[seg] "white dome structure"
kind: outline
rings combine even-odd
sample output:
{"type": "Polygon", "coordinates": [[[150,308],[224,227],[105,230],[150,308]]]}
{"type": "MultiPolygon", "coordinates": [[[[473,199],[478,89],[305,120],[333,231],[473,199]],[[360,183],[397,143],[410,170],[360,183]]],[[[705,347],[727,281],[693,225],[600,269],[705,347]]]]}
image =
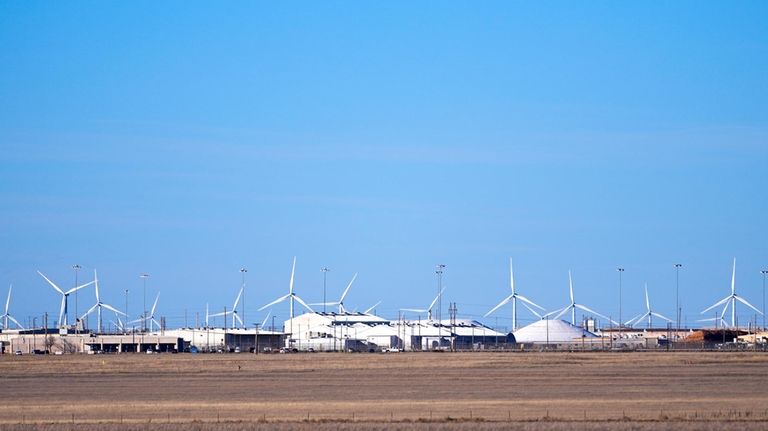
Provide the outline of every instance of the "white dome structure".
{"type": "Polygon", "coordinates": [[[580,327],[572,325],[571,323],[559,319],[557,320],[539,320],[518,330],[513,333],[517,343],[574,343],[579,341],[583,338],[596,338],[596,335],[580,327]]]}

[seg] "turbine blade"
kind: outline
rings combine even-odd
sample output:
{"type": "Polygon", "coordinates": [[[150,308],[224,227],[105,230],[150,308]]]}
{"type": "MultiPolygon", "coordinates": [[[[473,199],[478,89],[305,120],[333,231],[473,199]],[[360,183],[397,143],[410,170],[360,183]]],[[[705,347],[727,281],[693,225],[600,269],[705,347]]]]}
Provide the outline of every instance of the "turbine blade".
{"type": "Polygon", "coordinates": [[[702,311],[701,314],[703,314],[712,309],[721,305],[725,303],[731,299],[731,297],[730,296],[721,300],[709,307],[702,311]]]}
{"type": "Polygon", "coordinates": [[[90,282],[84,284],[73,288],[64,293],[68,295],[75,292],[92,284],[94,284],[94,281],[90,281],[90,282]]]}
{"type": "Polygon", "coordinates": [[[514,279],[513,268],[512,259],[510,256],[510,286],[513,296],[515,293],[514,279]]]}
{"type": "Polygon", "coordinates": [[[660,314],[655,312],[651,312],[650,314],[656,317],[660,318],[669,322],[672,322],[672,320],[660,314]]]}
{"type": "Polygon", "coordinates": [[[263,310],[281,302],[287,299],[292,295],[288,294],[281,297],[265,305],[258,309],[258,311],[263,311],[263,310]]]}
{"type": "Polygon", "coordinates": [[[762,315],[763,313],[748,302],[744,299],[738,296],[739,295],[734,295],[734,298],[739,301],[751,308],[758,313],[762,315]]]}
{"type": "Polygon", "coordinates": [[[289,286],[289,294],[293,294],[294,284],[294,280],[296,261],[296,256],[294,256],[293,261],[289,286]]]}
{"type": "Polygon", "coordinates": [[[519,299],[523,301],[523,302],[527,302],[528,304],[536,307],[543,311],[544,310],[546,310],[544,308],[536,304],[527,298],[521,295],[517,294],[515,296],[519,299]]]}
{"type": "Polygon", "coordinates": [[[651,312],[650,311],[650,307],[649,298],[648,294],[647,283],[645,283],[645,295],[647,311],[651,312]]]}
{"type": "Polygon", "coordinates": [[[569,306],[564,307],[563,309],[557,310],[549,314],[559,313],[556,315],[555,315],[553,319],[558,319],[566,313],[568,312],[568,311],[572,306],[569,305],[569,306]]]}
{"type": "Polygon", "coordinates": [[[267,315],[262,322],[261,326],[259,327],[263,328],[268,320],[270,316],[271,312],[271,310],[270,309],[267,315]]]}
{"type": "Polygon", "coordinates": [[[405,311],[417,313],[425,313],[429,311],[425,309],[416,309],[402,308],[399,310],[404,311],[405,311]]]}
{"type": "Polygon", "coordinates": [[[570,268],[568,272],[569,276],[569,282],[570,296],[571,304],[575,304],[573,290],[572,276],[570,268]]]}
{"type": "Polygon", "coordinates": [[[436,297],[435,298],[430,305],[427,310],[432,310],[432,309],[440,297],[443,293],[446,287],[443,287],[436,297]]]}
{"type": "MultiPolygon", "coordinates": [[[[18,328],[23,329],[25,328],[13,317],[9,315],[7,317],[13,322],[15,323],[18,328]]],[[[6,327],[5,329],[7,329],[6,327]]]]}
{"type": "Polygon", "coordinates": [[[383,301],[378,301],[378,302],[364,311],[364,314],[368,314],[378,306],[383,301]]]}
{"type": "Polygon", "coordinates": [[[95,288],[97,303],[101,302],[100,301],[99,289],[98,284],[97,272],[95,268],[94,270],[94,280],[95,288]]]}
{"type": "Polygon", "coordinates": [[[80,317],[80,320],[82,320],[88,315],[94,311],[99,305],[98,303],[94,305],[80,317]]]}
{"type": "Polygon", "coordinates": [[[524,302],[521,302],[522,305],[529,310],[529,311],[540,319],[543,317],[536,311],[534,309],[524,302]]]}
{"type": "Polygon", "coordinates": [[[356,278],[358,274],[356,272],[353,277],[344,291],[339,301],[340,304],[343,303],[344,299],[349,291],[356,278]]]}
{"type": "Polygon", "coordinates": [[[483,317],[487,317],[495,311],[507,303],[511,300],[513,296],[511,295],[504,299],[489,311],[483,317]]]}
{"type": "Polygon", "coordinates": [[[242,325],[243,325],[243,321],[242,320],[236,312],[235,314],[233,314],[236,320],[242,325]]]}
{"type": "Polygon", "coordinates": [[[632,323],[643,318],[647,316],[647,312],[646,314],[641,314],[634,317],[623,324],[626,325],[630,325],[630,327],[632,323]]]}
{"type": "Polygon", "coordinates": [[[64,295],[64,291],[61,289],[54,283],[49,279],[42,273],[38,270],[38,274],[42,276],[53,288],[63,295],[64,295]]]}
{"type": "Polygon", "coordinates": [[[233,306],[232,309],[235,311],[240,300],[243,293],[244,287],[241,287],[241,288],[237,296],[233,306]]]}
{"type": "Polygon", "coordinates": [[[101,306],[116,313],[116,314],[120,314],[126,316],[126,315],[124,312],[120,311],[112,306],[108,304],[101,304],[101,306]]]}
{"type": "Polygon", "coordinates": [[[301,298],[294,294],[293,296],[296,301],[297,301],[311,312],[314,312],[314,310],[301,299],[301,298]]]}
{"type": "Polygon", "coordinates": [[[12,285],[10,285],[7,297],[7,299],[5,307],[5,314],[7,315],[9,310],[10,298],[11,300],[12,285]]]}
{"type": "Polygon", "coordinates": [[[574,304],[576,308],[579,308],[583,310],[594,314],[602,318],[610,321],[615,324],[619,324],[618,323],[607,317],[587,307],[580,304],[574,304]]]}
{"type": "Polygon", "coordinates": [[[331,306],[340,305],[340,303],[338,302],[326,302],[324,303],[309,303],[310,306],[331,306]]]}
{"type": "Polygon", "coordinates": [[[735,294],[735,279],[736,263],[736,259],[734,256],[733,262],[732,279],[731,283],[732,295],[735,294]]]}
{"type": "Polygon", "coordinates": [[[154,321],[154,316],[155,314],[156,308],[159,298],[160,293],[158,291],[156,298],[152,307],[150,317],[152,317],[154,321]]]}

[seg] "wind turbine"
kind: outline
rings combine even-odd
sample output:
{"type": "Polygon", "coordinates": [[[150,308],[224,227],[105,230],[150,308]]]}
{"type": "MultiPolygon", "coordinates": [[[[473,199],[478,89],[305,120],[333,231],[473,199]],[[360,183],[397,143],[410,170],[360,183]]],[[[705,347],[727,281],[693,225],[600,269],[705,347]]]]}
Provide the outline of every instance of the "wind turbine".
{"type": "Polygon", "coordinates": [[[356,278],[358,274],[356,272],[353,277],[344,291],[341,296],[339,300],[334,302],[319,303],[315,303],[309,304],[315,306],[322,306],[320,305],[329,306],[334,306],[338,305],[339,309],[339,313],[344,313],[347,311],[344,306],[344,300],[356,278]]]}
{"type": "Polygon", "coordinates": [[[728,323],[724,320],[724,316],[729,304],[726,304],[722,311],[718,314],[716,314],[716,317],[696,320],[699,322],[706,322],[710,321],[714,322],[715,326],[716,328],[719,322],[722,326],[724,328],[728,327],[728,323]]]}
{"type": "Polygon", "coordinates": [[[440,297],[443,293],[445,289],[445,287],[443,287],[439,293],[432,302],[427,309],[413,309],[405,308],[400,310],[402,311],[406,311],[418,313],[427,313],[429,322],[430,321],[432,321],[432,310],[434,306],[440,297]]]}
{"type": "Polygon", "coordinates": [[[22,325],[13,317],[9,313],[9,308],[11,296],[12,289],[12,285],[10,285],[9,288],[7,299],[5,307],[5,313],[1,316],[0,316],[3,320],[3,329],[8,329],[8,320],[10,319],[20,329],[24,329],[22,325]]]}
{"type": "Polygon", "coordinates": [[[558,319],[570,310],[571,312],[571,324],[575,326],[575,312],[577,308],[587,312],[592,313],[602,318],[610,321],[615,324],[618,324],[611,319],[581,304],[575,303],[573,290],[572,275],[570,269],[568,273],[569,274],[570,304],[559,310],[554,311],[545,315],[545,317],[552,314],[559,313],[553,318],[558,319]]]}
{"type": "Polygon", "coordinates": [[[96,303],[87,311],[80,317],[81,321],[83,319],[95,310],[97,311],[97,329],[100,333],[102,330],[102,307],[121,315],[127,316],[125,313],[118,310],[114,307],[101,301],[100,298],[98,282],[97,273],[94,269],[94,280],[96,296],[96,303]]]}
{"type": "Polygon", "coordinates": [[[511,301],[512,305],[512,332],[516,331],[517,327],[517,301],[518,299],[522,301],[522,305],[526,307],[528,310],[539,318],[543,317],[530,306],[536,307],[543,311],[544,309],[527,298],[516,293],[515,288],[513,271],[512,260],[510,257],[510,282],[511,294],[504,299],[497,305],[484,315],[485,318],[501,307],[511,301]]]}
{"type": "Polygon", "coordinates": [[[731,327],[736,328],[736,301],[741,302],[749,307],[762,316],[763,313],[735,293],[735,281],[736,259],[734,257],[733,264],[731,287],[731,294],[701,312],[703,314],[712,309],[720,305],[725,304],[723,311],[723,315],[730,304],[731,307],[731,327]]]}
{"type": "Polygon", "coordinates": [[[152,331],[152,324],[154,323],[160,330],[161,326],[160,324],[155,318],[155,314],[156,308],[159,298],[160,293],[158,293],[152,307],[149,316],[143,316],[140,318],[130,322],[127,322],[130,324],[148,321],[149,323],[149,330],[152,331]]]}
{"type": "Polygon", "coordinates": [[[290,299],[290,309],[289,311],[290,319],[293,319],[294,315],[294,306],[293,301],[296,300],[297,301],[311,312],[314,310],[308,305],[299,297],[294,293],[294,281],[295,273],[296,257],[294,257],[289,286],[289,294],[282,296],[268,304],[262,307],[257,311],[263,311],[263,310],[281,302],[287,299],[290,299]]]}
{"type": "Polygon", "coordinates": [[[68,296],[76,291],[95,283],[92,281],[65,291],[60,288],[43,274],[38,270],[37,272],[58,292],[62,295],[59,318],[59,327],[66,327],[68,324],[68,309],[67,311],[68,296]]]}
{"type": "Polygon", "coordinates": [[[645,291],[646,313],[637,316],[631,319],[624,324],[632,327],[643,319],[647,317],[648,321],[648,328],[652,328],[652,317],[657,317],[672,323],[672,320],[658,313],[652,311],[650,305],[647,287],[647,282],[645,285],[645,291]]]}
{"type": "MultiPolygon", "coordinates": [[[[225,316],[227,314],[232,314],[232,329],[235,329],[236,325],[236,321],[239,321],[241,326],[243,325],[243,321],[239,316],[237,312],[237,305],[238,305],[244,290],[244,285],[240,290],[237,296],[231,311],[233,312],[229,313],[223,312],[210,315],[212,317],[225,316]]],[[[226,326],[226,320],[223,325],[226,326]]]]}
{"type": "Polygon", "coordinates": [[[289,298],[289,311],[290,321],[289,319],[290,328],[289,326],[290,335],[287,341],[290,348],[292,344],[293,333],[292,329],[294,314],[294,300],[296,300],[311,312],[314,312],[310,306],[306,304],[303,300],[294,293],[294,283],[295,275],[296,257],[294,256],[289,285],[289,292],[287,295],[283,296],[260,308],[258,311],[263,311],[263,310],[281,302],[289,298]]]}

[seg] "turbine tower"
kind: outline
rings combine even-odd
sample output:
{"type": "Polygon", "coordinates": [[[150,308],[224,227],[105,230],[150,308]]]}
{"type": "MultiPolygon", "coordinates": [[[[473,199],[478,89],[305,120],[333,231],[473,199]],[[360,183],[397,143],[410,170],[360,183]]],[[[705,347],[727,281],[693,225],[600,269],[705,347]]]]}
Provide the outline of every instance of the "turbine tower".
{"type": "Polygon", "coordinates": [[[703,314],[717,306],[725,304],[721,318],[730,304],[731,310],[731,322],[730,326],[735,329],[736,325],[736,301],[741,302],[749,307],[761,315],[763,315],[763,313],[748,302],[736,294],[735,289],[735,281],[736,259],[734,257],[733,264],[731,286],[731,294],[701,312],[703,314]]]}
{"type": "Polygon", "coordinates": [[[97,274],[96,270],[94,270],[94,280],[96,296],[96,303],[87,311],[82,315],[80,319],[82,320],[91,313],[95,310],[97,311],[97,329],[100,334],[102,330],[102,307],[124,316],[128,316],[123,312],[118,310],[114,307],[108,304],[104,303],[100,300],[99,288],[97,274]]]}
{"type": "Polygon", "coordinates": [[[652,317],[654,316],[660,318],[669,322],[672,322],[672,320],[658,313],[652,311],[650,305],[647,286],[647,282],[645,285],[645,293],[646,311],[647,312],[634,317],[624,324],[632,327],[638,323],[642,320],[646,318],[648,319],[648,328],[652,328],[652,317]]]}
{"type": "Polygon", "coordinates": [[[512,260],[510,257],[510,282],[511,294],[504,299],[497,305],[483,316],[487,317],[502,306],[511,301],[512,305],[512,332],[516,331],[517,327],[517,300],[519,299],[521,302],[528,310],[539,318],[543,317],[530,306],[536,307],[543,311],[544,309],[527,298],[515,292],[515,287],[512,260]]]}
{"type": "Polygon", "coordinates": [[[68,324],[68,296],[73,293],[94,283],[94,281],[92,281],[65,291],[60,288],[42,273],[38,270],[38,274],[42,276],[54,289],[62,295],[59,318],[58,323],[59,327],[66,327],[68,324]]]}

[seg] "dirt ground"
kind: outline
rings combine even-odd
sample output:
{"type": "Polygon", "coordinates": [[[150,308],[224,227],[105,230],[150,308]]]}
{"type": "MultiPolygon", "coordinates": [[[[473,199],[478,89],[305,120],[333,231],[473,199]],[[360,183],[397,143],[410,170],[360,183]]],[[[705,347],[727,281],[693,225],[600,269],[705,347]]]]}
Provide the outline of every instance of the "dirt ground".
{"type": "Polygon", "coordinates": [[[231,430],[282,429],[489,429],[554,430],[565,429],[725,429],[766,429],[768,423],[768,353],[636,353],[476,353],[305,354],[147,355],[0,356],[0,423],[3,429],[68,429],[72,427],[126,430],[226,429],[231,430]]]}

